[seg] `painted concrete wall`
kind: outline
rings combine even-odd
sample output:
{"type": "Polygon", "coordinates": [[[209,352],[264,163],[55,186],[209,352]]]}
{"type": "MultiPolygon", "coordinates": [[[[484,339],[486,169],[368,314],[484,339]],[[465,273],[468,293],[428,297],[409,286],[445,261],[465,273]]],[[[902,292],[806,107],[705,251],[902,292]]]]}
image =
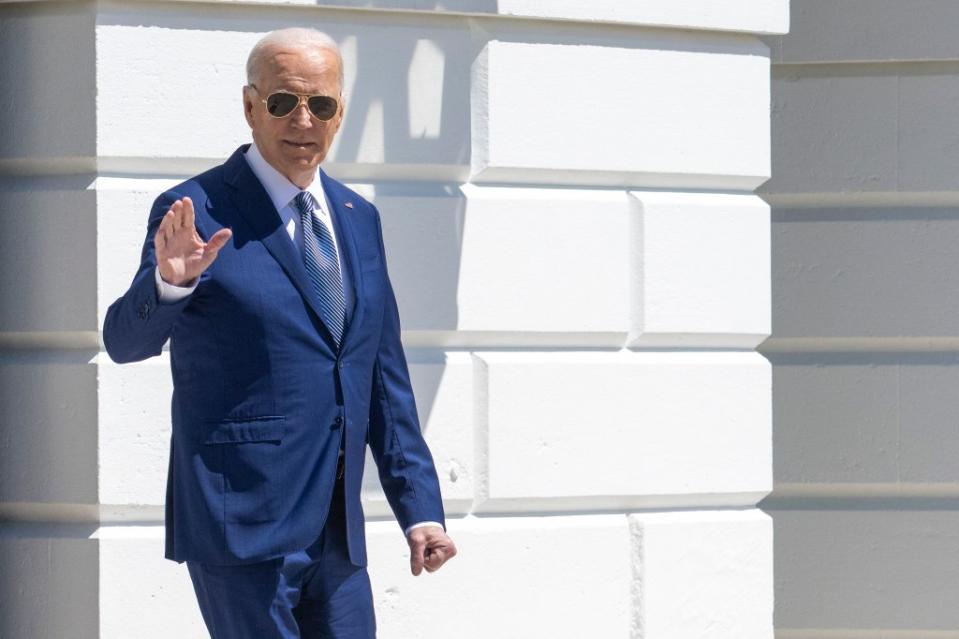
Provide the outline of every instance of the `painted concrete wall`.
{"type": "Polygon", "coordinates": [[[773,207],[773,334],[761,349],[773,363],[775,492],[762,506],[772,514],[775,527],[776,630],[781,639],[945,639],[959,636],[959,431],[956,426],[959,379],[959,270],[959,129],[955,117],[959,94],[959,4],[946,0],[794,0],[789,35],[766,38],[773,51],[773,178],[761,190],[773,207]]]}
{"type": "Polygon", "coordinates": [[[273,28],[306,24],[327,30],[341,44],[346,62],[347,117],[326,169],[372,198],[380,209],[424,431],[438,464],[450,524],[461,554],[439,573],[415,579],[408,574],[408,551],[371,472],[365,480],[371,571],[381,637],[585,637],[769,639],[773,634],[772,521],[755,506],[772,489],[771,366],[755,349],[770,333],[769,208],[753,191],[770,176],[769,50],[759,36],[788,30],[788,1],[673,2],[507,0],[303,2],[42,2],[0,3],[0,86],[20,88],[0,122],[0,295],[15,302],[0,308],[0,637],[201,637],[204,633],[185,567],[162,559],[162,508],[169,433],[169,377],[167,357],[119,367],[102,353],[99,332],[105,308],[126,288],[135,267],[150,203],[161,189],[222,160],[249,137],[239,104],[245,57],[258,36],[273,28]]]}

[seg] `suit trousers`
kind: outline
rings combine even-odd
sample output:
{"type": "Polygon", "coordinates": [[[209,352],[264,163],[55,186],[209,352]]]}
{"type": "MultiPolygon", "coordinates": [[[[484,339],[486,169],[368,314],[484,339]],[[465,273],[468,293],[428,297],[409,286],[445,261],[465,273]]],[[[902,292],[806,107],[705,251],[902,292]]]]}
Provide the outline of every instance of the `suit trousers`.
{"type": "Polygon", "coordinates": [[[366,568],[354,566],[350,561],[347,549],[345,507],[342,468],[338,468],[335,488],[326,525],[317,540],[305,550],[267,561],[243,565],[223,566],[187,561],[188,568],[202,614],[212,639],[375,639],[376,627],[370,581],[366,568]]]}

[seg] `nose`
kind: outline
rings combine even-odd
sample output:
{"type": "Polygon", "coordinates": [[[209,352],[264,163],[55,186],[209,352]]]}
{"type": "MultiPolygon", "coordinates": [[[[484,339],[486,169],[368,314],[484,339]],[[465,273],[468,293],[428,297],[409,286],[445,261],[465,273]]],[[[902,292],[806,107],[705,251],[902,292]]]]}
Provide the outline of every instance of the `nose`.
{"type": "Polygon", "coordinates": [[[312,124],[311,119],[311,115],[305,102],[301,101],[290,116],[292,124],[299,128],[310,128],[312,124]]]}

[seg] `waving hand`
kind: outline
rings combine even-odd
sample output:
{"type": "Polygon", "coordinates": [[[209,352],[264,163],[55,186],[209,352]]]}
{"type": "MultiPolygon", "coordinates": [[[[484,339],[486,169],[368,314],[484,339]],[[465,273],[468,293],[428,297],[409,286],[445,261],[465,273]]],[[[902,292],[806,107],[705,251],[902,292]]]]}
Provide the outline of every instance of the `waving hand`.
{"type": "Polygon", "coordinates": [[[173,203],[161,222],[154,239],[154,244],[160,275],[164,281],[175,286],[188,286],[207,269],[216,258],[219,251],[232,236],[232,230],[224,228],[218,231],[205,243],[196,232],[193,202],[189,197],[184,197],[173,203]]]}

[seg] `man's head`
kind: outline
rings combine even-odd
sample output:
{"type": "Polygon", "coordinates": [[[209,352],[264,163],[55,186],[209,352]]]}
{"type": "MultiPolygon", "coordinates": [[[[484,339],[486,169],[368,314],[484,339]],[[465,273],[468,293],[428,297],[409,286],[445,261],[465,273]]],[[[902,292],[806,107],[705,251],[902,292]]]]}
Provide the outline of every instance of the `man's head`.
{"type": "Polygon", "coordinates": [[[343,64],[337,45],[329,36],[311,29],[291,28],[270,32],[253,47],[247,62],[248,86],[244,87],[243,96],[245,117],[252,130],[254,141],[267,162],[298,186],[305,187],[312,181],[317,167],[325,158],[342,121],[344,105],[342,96],[343,64]],[[329,120],[321,120],[311,113],[304,99],[287,116],[278,118],[271,115],[264,101],[277,92],[334,98],[338,104],[335,113],[329,120]]]}

